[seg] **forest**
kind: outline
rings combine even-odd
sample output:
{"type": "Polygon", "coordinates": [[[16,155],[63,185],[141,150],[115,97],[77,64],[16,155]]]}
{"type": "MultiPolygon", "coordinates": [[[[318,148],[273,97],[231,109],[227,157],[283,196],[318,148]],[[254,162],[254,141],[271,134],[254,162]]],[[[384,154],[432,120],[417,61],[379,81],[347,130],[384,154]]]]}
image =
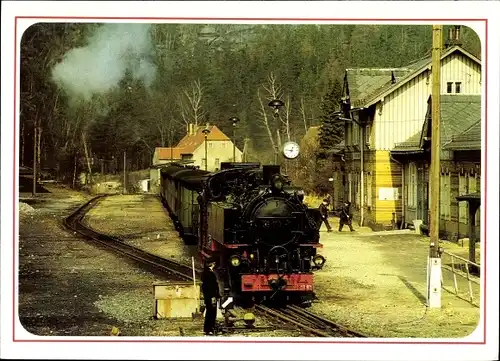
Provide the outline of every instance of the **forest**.
{"type": "MultiPolygon", "coordinates": [[[[214,124],[233,138],[231,116],[241,119],[234,134],[239,149],[248,138],[249,158],[266,163],[273,162],[273,148],[283,139],[299,142],[309,127],[325,124],[337,106],[345,69],[356,67],[400,67],[431,54],[432,25],[396,26],[392,25],[182,24],[36,23],[26,30],[21,39],[20,94],[20,165],[32,167],[36,147],[38,167],[60,180],[69,181],[74,171],[115,172],[122,170],[122,152],[127,151],[127,168],[132,170],[147,169],[150,165],[155,147],[175,145],[185,134],[187,123],[214,124]],[[277,119],[268,104],[271,99],[281,99],[285,104],[277,119]]],[[[482,45],[472,29],[462,28],[463,47],[480,59],[482,45]]],[[[323,140],[322,147],[334,146],[323,140]]],[[[446,25],[442,34],[448,34],[446,25]]],[[[306,162],[316,161],[307,157],[306,162]]]]}

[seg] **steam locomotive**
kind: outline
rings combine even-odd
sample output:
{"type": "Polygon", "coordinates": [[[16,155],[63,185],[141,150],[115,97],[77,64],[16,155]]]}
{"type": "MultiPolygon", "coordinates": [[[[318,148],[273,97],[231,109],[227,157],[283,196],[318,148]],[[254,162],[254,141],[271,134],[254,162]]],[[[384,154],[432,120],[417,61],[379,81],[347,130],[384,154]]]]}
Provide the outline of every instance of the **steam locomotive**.
{"type": "Polygon", "coordinates": [[[218,274],[225,296],[231,296],[237,302],[258,302],[269,299],[282,300],[295,303],[309,303],[313,298],[313,271],[322,268],[325,260],[316,250],[322,247],[319,241],[320,214],[318,210],[308,208],[304,203],[304,192],[299,188],[291,186],[290,181],[280,171],[280,166],[255,163],[222,163],[220,171],[213,173],[176,163],[161,170],[161,198],[180,234],[187,243],[196,244],[202,260],[213,256],[218,262],[218,274]]]}

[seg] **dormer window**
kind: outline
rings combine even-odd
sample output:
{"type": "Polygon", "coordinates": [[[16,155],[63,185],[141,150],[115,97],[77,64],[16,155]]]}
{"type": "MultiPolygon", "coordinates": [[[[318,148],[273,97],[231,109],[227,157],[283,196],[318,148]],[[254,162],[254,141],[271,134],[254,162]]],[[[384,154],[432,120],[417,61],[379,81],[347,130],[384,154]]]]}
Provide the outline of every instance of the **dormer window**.
{"type": "Polygon", "coordinates": [[[461,88],[462,83],[460,82],[454,82],[456,83],[451,82],[447,82],[447,93],[450,94],[454,93],[456,94],[460,94],[462,91],[462,86],[461,88]]]}
{"type": "Polygon", "coordinates": [[[453,83],[451,82],[447,82],[447,93],[450,94],[452,93],[453,85],[453,83]]]}

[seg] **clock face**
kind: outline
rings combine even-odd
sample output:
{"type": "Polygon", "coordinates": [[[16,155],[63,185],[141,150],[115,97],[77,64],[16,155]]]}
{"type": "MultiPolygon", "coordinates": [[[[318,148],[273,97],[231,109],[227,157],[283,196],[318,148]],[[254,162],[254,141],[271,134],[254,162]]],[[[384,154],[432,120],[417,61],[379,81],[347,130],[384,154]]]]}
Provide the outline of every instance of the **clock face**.
{"type": "Polygon", "coordinates": [[[286,142],[283,147],[283,155],[288,159],[295,159],[299,154],[300,148],[298,144],[294,142],[286,142]]]}

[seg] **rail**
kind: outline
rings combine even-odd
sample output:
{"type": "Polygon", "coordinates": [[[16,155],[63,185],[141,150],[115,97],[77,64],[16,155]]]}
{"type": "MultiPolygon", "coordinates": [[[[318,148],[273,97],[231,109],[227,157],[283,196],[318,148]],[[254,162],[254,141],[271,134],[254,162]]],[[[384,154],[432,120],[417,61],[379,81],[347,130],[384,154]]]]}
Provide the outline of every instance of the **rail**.
{"type": "MultiPolygon", "coordinates": [[[[155,255],[127,244],[118,238],[98,232],[84,225],[82,221],[86,213],[100,201],[105,196],[97,196],[79,208],[62,222],[68,228],[91,240],[109,248],[118,253],[130,259],[146,265],[150,268],[158,270],[163,275],[168,274],[170,278],[173,278],[184,281],[194,280],[191,274],[193,271],[191,267],[155,255]]],[[[198,275],[201,271],[197,269],[198,275]]]]}
{"type": "Polygon", "coordinates": [[[480,283],[479,278],[471,274],[470,270],[473,268],[477,270],[480,275],[480,265],[471,261],[467,259],[447,251],[443,251],[443,255],[450,256],[450,264],[444,264],[444,258],[442,255],[442,264],[441,269],[451,272],[453,279],[453,291],[447,288],[444,283],[443,272],[441,274],[441,284],[442,288],[448,292],[453,293],[458,297],[463,299],[459,292],[459,288],[458,284],[457,277],[458,276],[467,280],[468,288],[468,299],[467,301],[476,306],[478,306],[475,301],[472,283],[476,283],[479,287],[480,283]],[[462,262],[456,262],[456,260],[460,261],[462,262]]]}
{"type": "Polygon", "coordinates": [[[270,315],[283,321],[294,325],[313,335],[321,337],[345,337],[349,338],[356,337],[363,338],[367,336],[349,329],[308,311],[294,305],[290,305],[283,309],[276,309],[261,305],[256,305],[255,309],[263,313],[270,315]]]}
{"type": "MultiPolygon", "coordinates": [[[[63,221],[65,226],[83,236],[109,248],[129,258],[159,271],[163,274],[168,274],[170,277],[185,281],[194,279],[200,276],[201,270],[197,269],[195,270],[191,267],[159,257],[127,244],[115,237],[100,233],[83,224],[83,219],[86,213],[100,201],[105,196],[101,195],[94,198],[80,207],[63,221]]],[[[322,337],[366,337],[366,336],[354,331],[348,329],[331,321],[295,306],[289,306],[284,309],[272,309],[263,305],[256,305],[256,309],[264,313],[296,326],[311,334],[322,337]]],[[[261,327],[257,329],[267,329],[270,327],[261,327]]]]}

